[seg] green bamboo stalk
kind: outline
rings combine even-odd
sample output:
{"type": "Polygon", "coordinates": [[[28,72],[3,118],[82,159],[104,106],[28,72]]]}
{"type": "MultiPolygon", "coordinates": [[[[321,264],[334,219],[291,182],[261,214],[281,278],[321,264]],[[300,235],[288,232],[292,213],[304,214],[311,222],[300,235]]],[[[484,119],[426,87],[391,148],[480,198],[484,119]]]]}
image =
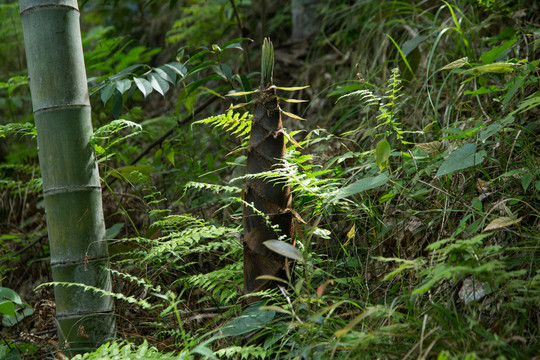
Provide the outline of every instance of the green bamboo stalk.
{"type": "MultiPolygon", "coordinates": [[[[100,178],[90,137],[92,133],[91,115],[80,30],[78,5],[76,0],[19,0],[23,29],[34,115],[37,131],[38,153],[43,182],[43,190],[49,239],[53,281],[85,284],[111,292],[110,274],[106,269],[109,265],[108,249],[105,240],[105,228],[102,208],[100,178]]],[[[113,300],[110,296],[103,296],[79,287],[67,287],[58,285],[54,288],[60,348],[69,356],[88,351],[115,335],[115,324],[113,300]]]]}
{"type": "MultiPolygon", "coordinates": [[[[271,286],[271,282],[264,279],[257,279],[261,274],[286,278],[286,258],[270,250],[264,245],[265,241],[278,239],[280,235],[285,234],[287,238],[292,239],[293,229],[291,206],[291,194],[289,186],[275,181],[266,181],[261,178],[251,178],[247,182],[244,192],[244,199],[246,203],[243,210],[244,235],[245,239],[244,250],[244,289],[246,293],[256,292],[271,286]],[[266,220],[265,216],[270,221],[270,227],[266,220]],[[274,230],[273,226],[277,226],[279,231],[274,230]]],[[[275,89],[272,85],[272,78],[274,63],[274,52],[272,43],[266,38],[263,44],[261,66],[261,85],[258,92],[254,110],[247,159],[247,174],[256,174],[273,170],[278,165],[285,154],[285,137],[283,129],[279,104],[275,89]]]]}

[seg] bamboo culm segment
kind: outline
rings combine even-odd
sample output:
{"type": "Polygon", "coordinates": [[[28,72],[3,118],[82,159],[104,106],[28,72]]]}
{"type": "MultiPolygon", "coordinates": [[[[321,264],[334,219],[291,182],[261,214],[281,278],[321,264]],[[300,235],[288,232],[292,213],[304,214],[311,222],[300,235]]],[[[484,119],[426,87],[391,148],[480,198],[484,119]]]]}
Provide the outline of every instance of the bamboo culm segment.
{"type": "MultiPolygon", "coordinates": [[[[257,177],[248,180],[244,193],[245,206],[243,210],[244,232],[245,241],[244,248],[244,289],[246,293],[250,293],[262,290],[270,286],[270,281],[256,278],[262,275],[270,275],[285,278],[286,259],[267,248],[263,243],[268,240],[278,239],[280,235],[285,234],[287,238],[292,239],[293,230],[290,187],[285,183],[275,179],[271,181],[257,177]],[[268,219],[270,224],[279,227],[277,233],[267,222],[265,215],[268,219]],[[257,209],[258,213],[253,208],[257,209]]],[[[272,170],[278,165],[285,154],[285,140],[278,101],[274,88],[268,88],[263,85],[259,90],[252,121],[250,140],[247,159],[247,174],[256,174],[272,170]]]]}
{"type": "MultiPolygon", "coordinates": [[[[100,179],[93,149],[89,139],[92,133],[91,115],[80,30],[77,0],[19,0],[35,121],[37,130],[38,152],[43,185],[53,281],[83,284],[111,292],[111,279],[108,271],[109,261],[102,207],[100,179]]],[[[115,323],[113,301],[111,297],[84,290],[80,287],[65,287],[60,285],[55,287],[55,298],[57,309],[59,344],[65,354],[71,357],[78,353],[84,353],[115,336],[115,323]]]]}

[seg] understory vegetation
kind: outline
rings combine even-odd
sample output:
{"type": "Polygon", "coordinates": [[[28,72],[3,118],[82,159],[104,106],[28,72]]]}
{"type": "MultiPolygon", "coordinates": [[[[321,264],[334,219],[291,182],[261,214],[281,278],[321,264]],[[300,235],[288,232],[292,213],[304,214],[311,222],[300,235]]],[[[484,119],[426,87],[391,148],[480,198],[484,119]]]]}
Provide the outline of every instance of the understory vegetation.
{"type": "MultiPolygon", "coordinates": [[[[540,102],[539,75],[540,4],[526,0],[314,1],[305,7],[303,29],[315,29],[299,35],[294,15],[300,3],[244,0],[96,1],[79,1],[94,130],[93,142],[99,163],[118,328],[117,339],[75,359],[539,359],[540,349],[540,102]],[[245,181],[257,177],[291,187],[295,250],[276,245],[273,250],[295,261],[289,277],[271,279],[277,286],[254,294],[243,294],[243,207],[245,181]],[[260,80],[261,44],[267,35],[275,47],[274,79],[286,135],[286,156],[271,172],[245,174],[254,96],[260,80]]],[[[2,316],[0,359],[57,359],[57,340],[44,207],[18,2],[4,1],[0,5],[0,309],[2,316]]]]}

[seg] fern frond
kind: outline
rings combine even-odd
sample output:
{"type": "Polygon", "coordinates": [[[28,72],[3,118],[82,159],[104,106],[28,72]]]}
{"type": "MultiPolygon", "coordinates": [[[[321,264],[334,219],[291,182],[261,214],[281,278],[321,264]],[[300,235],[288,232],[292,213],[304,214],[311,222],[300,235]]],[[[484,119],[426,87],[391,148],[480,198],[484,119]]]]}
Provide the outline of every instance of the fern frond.
{"type": "Polygon", "coordinates": [[[218,350],[214,353],[221,358],[234,359],[265,359],[274,352],[269,349],[264,349],[263,347],[254,345],[248,346],[232,346],[218,350]]]}
{"type": "Polygon", "coordinates": [[[94,351],[89,353],[76,355],[72,360],[116,360],[120,359],[141,360],[173,360],[179,358],[172,353],[161,353],[154,347],[149,346],[146,340],[139,346],[128,343],[120,343],[116,342],[104,344],[94,351]]]}
{"type": "Polygon", "coordinates": [[[240,193],[242,189],[239,187],[205,183],[190,181],[185,185],[184,189],[186,190],[190,188],[192,188],[202,190],[209,190],[215,193],[220,193],[222,192],[236,194],[240,193]]]}
{"type": "Polygon", "coordinates": [[[243,142],[247,142],[249,140],[249,136],[251,129],[251,121],[252,115],[247,112],[242,114],[235,113],[231,108],[227,113],[209,117],[205,119],[196,122],[193,124],[207,124],[224,130],[231,135],[235,135],[236,137],[241,138],[243,142]]]}
{"type": "Polygon", "coordinates": [[[218,299],[221,303],[225,304],[236,301],[238,295],[238,290],[243,279],[243,273],[242,264],[236,261],[235,263],[229,264],[220,269],[204,274],[198,274],[190,276],[187,276],[181,279],[187,288],[199,288],[211,294],[214,298],[218,299]]]}
{"type": "Polygon", "coordinates": [[[363,101],[366,106],[374,105],[378,104],[381,99],[372,92],[370,90],[364,89],[363,90],[359,90],[351,92],[341,96],[337,99],[336,103],[345,98],[355,96],[353,97],[357,97],[362,101],[363,101]]]}
{"type": "Polygon", "coordinates": [[[129,303],[136,304],[140,306],[144,309],[151,309],[155,307],[143,299],[137,299],[131,296],[126,296],[120,293],[111,292],[95,287],[79,283],[61,282],[47,282],[39,285],[36,289],[45,286],[56,286],[75,287],[79,287],[83,289],[83,291],[91,291],[102,295],[103,296],[110,296],[119,300],[125,301],[129,303]]]}

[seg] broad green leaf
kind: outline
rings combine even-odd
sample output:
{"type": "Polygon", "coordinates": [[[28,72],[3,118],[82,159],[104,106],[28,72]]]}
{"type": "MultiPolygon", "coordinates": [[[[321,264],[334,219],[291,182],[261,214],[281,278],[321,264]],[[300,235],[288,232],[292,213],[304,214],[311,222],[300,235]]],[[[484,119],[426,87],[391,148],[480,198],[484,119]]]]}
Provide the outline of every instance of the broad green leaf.
{"type": "Polygon", "coordinates": [[[101,91],[100,97],[104,104],[105,105],[116,90],[116,83],[112,82],[112,83],[107,84],[101,91]]]}
{"type": "Polygon", "coordinates": [[[496,46],[489,51],[482,54],[480,58],[481,61],[485,64],[490,64],[497,60],[500,56],[504,54],[517,40],[516,38],[509,40],[504,43],[500,46],[496,46]]]}
{"type": "Polygon", "coordinates": [[[422,36],[417,36],[414,38],[405,42],[401,47],[404,56],[406,56],[410,54],[413,50],[417,48],[419,44],[428,38],[429,38],[429,36],[421,35],[422,36]]]}
{"type": "Polygon", "coordinates": [[[464,169],[481,164],[487,154],[486,151],[483,150],[477,153],[476,150],[476,146],[473,144],[467,144],[462,147],[451,153],[445,160],[441,165],[436,175],[438,177],[452,173],[455,171],[464,169]]]}
{"type": "Polygon", "coordinates": [[[522,218],[502,217],[492,220],[483,230],[484,232],[510,226],[511,225],[518,223],[522,220],[522,218]]]}
{"type": "Polygon", "coordinates": [[[250,332],[264,328],[275,316],[275,311],[261,309],[259,304],[254,304],[248,308],[239,316],[223,326],[223,327],[214,338],[219,338],[242,335],[250,332]]]}
{"type": "Polygon", "coordinates": [[[117,223],[110,227],[111,228],[106,229],[106,239],[114,239],[120,232],[124,226],[124,223],[117,223]]]}
{"type": "Polygon", "coordinates": [[[391,149],[390,145],[386,139],[387,138],[383,138],[383,139],[379,141],[376,147],[375,156],[376,154],[376,162],[378,166],[381,171],[385,169],[387,167],[389,158],[391,153],[391,149]]]}
{"type": "Polygon", "coordinates": [[[219,360],[214,354],[211,349],[203,345],[199,345],[189,352],[194,353],[196,353],[205,357],[209,358],[213,360],[219,360]]]}
{"type": "Polygon", "coordinates": [[[160,77],[164,80],[174,85],[175,83],[176,77],[175,72],[168,68],[158,67],[159,68],[154,68],[154,72],[160,77]]]}
{"type": "Polygon", "coordinates": [[[488,138],[492,136],[505,127],[510,124],[514,122],[514,118],[513,116],[509,116],[500,122],[495,122],[491,124],[486,128],[479,133],[479,139],[481,142],[485,142],[488,138]]]}
{"type": "Polygon", "coordinates": [[[127,79],[121,79],[123,80],[118,80],[115,82],[116,86],[116,89],[121,93],[119,94],[124,94],[126,91],[130,89],[131,85],[131,80],[127,79]]]}
{"type": "Polygon", "coordinates": [[[13,302],[6,300],[2,301],[0,301],[0,314],[5,315],[12,316],[10,317],[15,317],[15,305],[13,302]]]}
{"type": "Polygon", "coordinates": [[[271,250],[281,255],[291,259],[299,261],[303,261],[304,259],[301,253],[297,248],[290,244],[282,241],[276,240],[269,240],[262,243],[271,250]]]}
{"type": "Polygon", "coordinates": [[[178,62],[172,62],[164,65],[164,67],[170,68],[172,70],[178,74],[180,78],[183,78],[187,72],[187,68],[182,64],[178,62]]]}
{"type": "Polygon", "coordinates": [[[153,91],[153,88],[150,82],[144,78],[134,78],[134,82],[145,98],[153,91]]]}
{"type": "Polygon", "coordinates": [[[472,73],[476,74],[485,73],[506,73],[514,71],[518,65],[513,63],[501,62],[497,63],[490,64],[477,66],[467,70],[463,73],[472,73]]]}
{"type": "Polygon", "coordinates": [[[521,179],[521,183],[524,190],[525,193],[534,178],[534,174],[528,172],[524,174],[521,179]]]}
{"type": "Polygon", "coordinates": [[[19,295],[14,291],[11,289],[4,287],[0,287],[0,299],[4,299],[9,300],[16,304],[21,305],[23,304],[21,299],[19,295]]]}
{"type": "Polygon", "coordinates": [[[153,88],[163,96],[168,91],[169,87],[169,83],[166,81],[161,77],[154,73],[149,73],[148,77],[153,88]]]}
{"type": "Polygon", "coordinates": [[[376,188],[381,186],[387,183],[389,177],[387,173],[383,173],[377,176],[370,177],[359,180],[354,183],[343,188],[338,191],[334,199],[334,201],[342,199],[351,196],[360,192],[376,188]]]}

